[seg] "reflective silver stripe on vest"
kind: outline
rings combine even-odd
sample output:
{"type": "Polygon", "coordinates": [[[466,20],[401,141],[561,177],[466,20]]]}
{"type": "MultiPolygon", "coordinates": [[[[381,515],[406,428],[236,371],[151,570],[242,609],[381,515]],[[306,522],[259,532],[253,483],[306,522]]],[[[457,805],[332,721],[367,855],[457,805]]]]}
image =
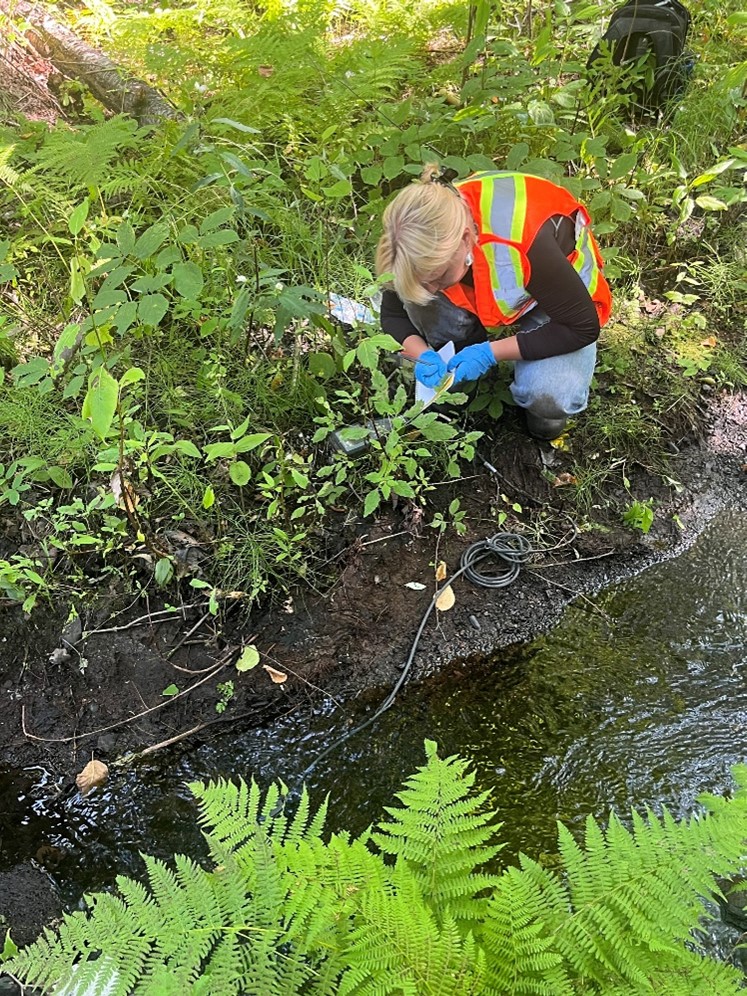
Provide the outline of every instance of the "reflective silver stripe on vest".
{"type": "Polygon", "coordinates": [[[593,246],[589,226],[579,210],[576,217],[576,246],[577,256],[573,263],[574,268],[578,273],[591,296],[595,291],[598,283],[599,273],[599,268],[593,246]]]}
{"type": "Polygon", "coordinates": [[[525,307],[531,298],[523,283],[522,258],[520,251],[511,245],[490,242],[482,245],[491,276],[491,289],[498,309],[508,322],[512,321],[525,307]],[[522,274],[521,280],[517,280],[517,273],[522,274]]]}
{"type": "MultiPolygon", "coordinates": [[[[492,183],[483,183],[481,203],[483,221],[489,217],[489,231],[497,237],[515,243],[521,242],[526,212],[526,191],[524,179],[519,174],[498,174],[492,178],[492,183]]],[[[500,243],[485,243],[482,248],[491,263],[491,288],[496,305],[505,319],[511,321],[517,316],[531,299],[525,287],[521,252],[513,246],[500,243]]]]}

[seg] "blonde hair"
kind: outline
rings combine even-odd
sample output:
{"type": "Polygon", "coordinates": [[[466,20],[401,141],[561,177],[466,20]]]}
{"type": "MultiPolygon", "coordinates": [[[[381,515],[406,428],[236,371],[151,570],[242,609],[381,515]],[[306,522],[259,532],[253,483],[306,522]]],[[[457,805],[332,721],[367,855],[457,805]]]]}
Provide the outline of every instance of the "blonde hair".
{"type": "Polygon", "coordinates": [[[422,285],[423,279],[447,266],[460,244],[465,228],[474,225],[468,208],[454,188],[435,181],[439,168],[436,164],[426,164],[419,181],[400,191],[385,209],[382,219],[383,231],[376,250],[376,274],[393,273],[392,284],[397,295],[403,302],[425,305],[434,297],[422,285]]]}

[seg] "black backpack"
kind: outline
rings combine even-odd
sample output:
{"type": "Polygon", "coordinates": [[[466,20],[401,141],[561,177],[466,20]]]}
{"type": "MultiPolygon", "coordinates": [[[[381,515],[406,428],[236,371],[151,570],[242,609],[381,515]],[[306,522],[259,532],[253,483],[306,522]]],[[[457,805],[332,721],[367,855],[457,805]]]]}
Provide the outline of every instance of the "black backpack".
{"type": "Polygon", "coordinates": [[[618,66],[647,57],[651,57],[653,69],[653,81],[649,86],[640,80],[632,89],[632,95],[638,110],[656,113],[683,91],[692,72],[695,60],[684,50],[690,23],[690,14],[679,0],[651,0],[647,2],[629,0],[612,15],[608,28],[591,54],[587,63],[590,81],[599,82],[599,63],[605,46],[609,51],[614,65],[618,66]]]}

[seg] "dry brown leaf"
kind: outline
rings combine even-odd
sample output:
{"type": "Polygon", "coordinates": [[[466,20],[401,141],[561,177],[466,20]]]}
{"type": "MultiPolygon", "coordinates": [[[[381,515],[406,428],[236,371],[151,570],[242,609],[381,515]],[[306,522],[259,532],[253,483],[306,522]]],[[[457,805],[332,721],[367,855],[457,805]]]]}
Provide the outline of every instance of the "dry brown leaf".
{"type": "Polygon", "coordinates": [[[274,72],[274,67],[266,65],[258,66],[258,74],[266,78],[271,77],[274,72]]]}
{"type": "Polygon", "coordinates": [[[435,578],[436,582],[440,582],[446,579],[447,573],[447,569],[445,561],[441,560],[438,564],[436,569],[435,578]]]}
{"type": "Polygon", "coordinates": [[[575,476],[567,472],[562,472],[553,479],[552,484],[553,487],[560,487],[560,486],[576,484],[577,480],[575,476]]]}
{"type": "Polygon", "coordinates": [[[273,683],[282,684],[287,680],[288,676],[286,673],[277,670],[267,665],[263,665],[263,669],[267,672],[273,683]]]}
{"type": "Polygon", "coordinates": [[[436,609],[442,612],[447,611],[453,607],[455,603],[455,595],[451,585],[447,585],[440,593],[437,598],[435,603],[436,609]]]}
{"type": "Polygon", "coordinates": [[[133,511],[139,503],[139,497],[128,480],[122,477],[119,470],[115,470],[110,480],[110,488],[117,502],[118,507],[126,510],[133,511]]]}
{"type": "Polygon", "coordinates": [[[102,785],[107,781],[109,770],[106,764],[97,760],[90,760],[76,777],[76,784],[82,795],[85,795],[94,788],[102,785]]]}
{"type": "Polygon", "coordinates": [[[701,341],[701,345],[705,347],[715,348],[718,343],[717,337],[714,335],[712,335],[701,341]]]}

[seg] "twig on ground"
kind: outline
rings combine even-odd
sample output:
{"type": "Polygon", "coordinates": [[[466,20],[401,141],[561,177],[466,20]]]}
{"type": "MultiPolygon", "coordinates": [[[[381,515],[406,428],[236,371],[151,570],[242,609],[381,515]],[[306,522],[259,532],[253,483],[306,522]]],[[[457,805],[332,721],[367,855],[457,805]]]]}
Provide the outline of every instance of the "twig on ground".
{"type": "Polygon", "coordinates": [[[204,608],[210,604],[209,602],[204,602],[183,606],[181,610],[177,607],[172,609],[158,610],[155,612],[147,614],[120,626],[100,628],[83,632],[81,639],[86,639],[95,634],[118,632],[139,626],[160,622],[164,622],[177,617],[179,614],[183,614],[183,610],[204,608]],[[155,618],[162,616],[166,618],[155,618]]]}
{"type": "Polygon", "coordinates": [[[21,711],[22,729],[24,735],[29,739],[46,743],[68,743],[106,732],[135,722],[147,715],[159,710],[169,705],[190,693],[195,689],[209,680],[228,665],[236,652],[236,650],[232,650],[226,660],[214,666],[210,673],[184,690],[156,705],[128,718],[102,728],[68,737],[58,738],[41,737],[29,732],[26,723],[26,705],[22,705],[21,711]]]}

